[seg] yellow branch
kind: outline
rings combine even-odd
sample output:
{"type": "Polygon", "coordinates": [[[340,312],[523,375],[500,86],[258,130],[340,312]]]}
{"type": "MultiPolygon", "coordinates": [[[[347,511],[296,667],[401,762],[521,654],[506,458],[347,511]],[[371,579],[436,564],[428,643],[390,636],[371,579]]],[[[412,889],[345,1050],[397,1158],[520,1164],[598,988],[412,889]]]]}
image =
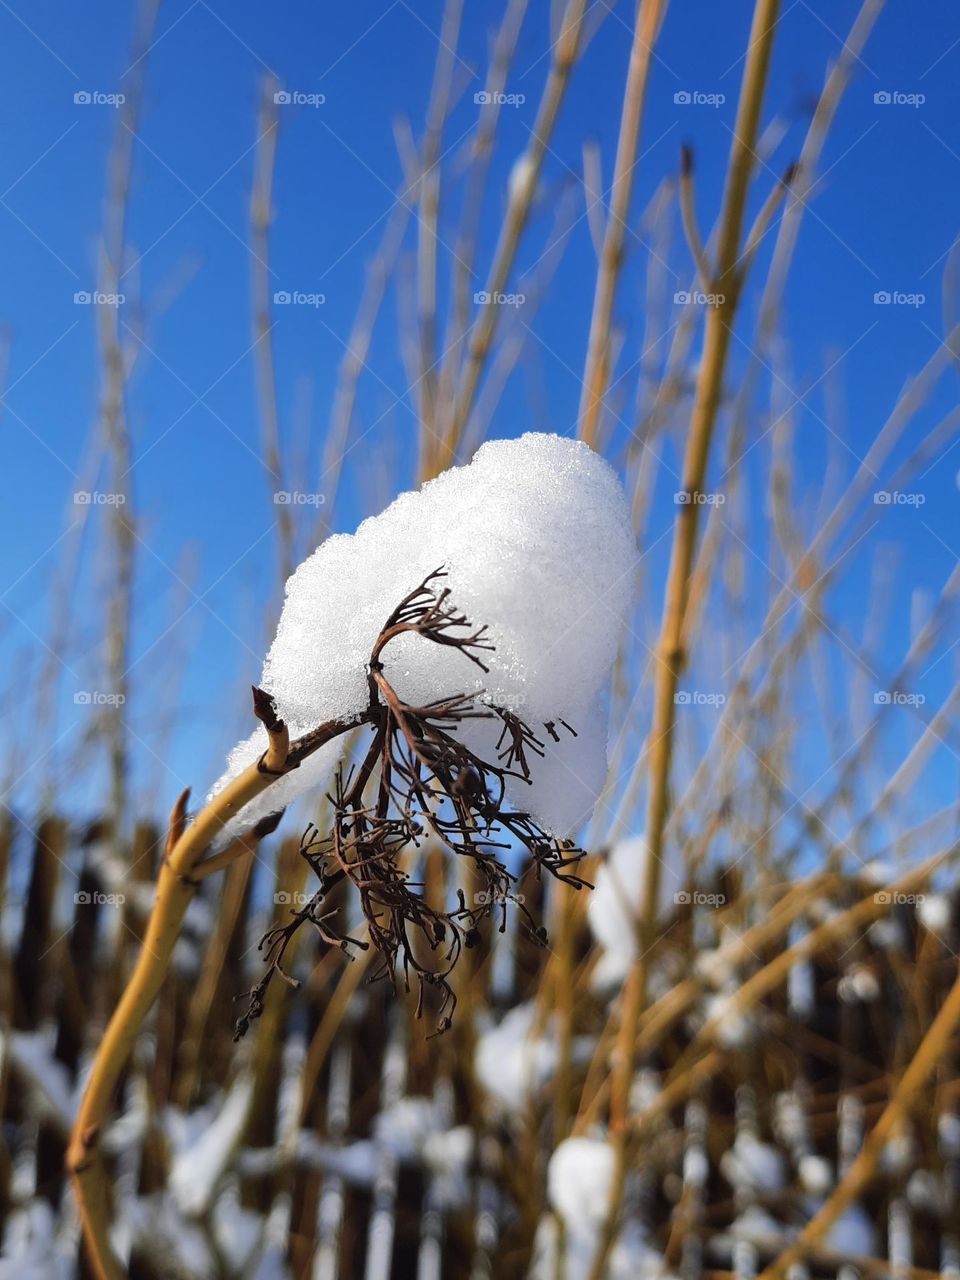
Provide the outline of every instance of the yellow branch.
{"type": "MultiPolygon", "coordinates": [[[[186,823],[187,790],[180,797],[171,815],[167,848],[158,879],[156,898],[136,966],[99,1046],[71,1134],[66,1163],[73,1183],[91,1267],[98,1280],[123,1280],[124,1272],[109,1245],[110,1187],[98,1142],[121,1074],[131,1054],[135,1039],[164,981],[185,914],[200,881],[192,874],[222,829],[240,810],[292,769],[305,757],[352,728],[357,721],[331,720],[288,749],[287,730],[276,718],[267,724],[270,746],[262,759],[245,770],[208,803],[189,827],[186,823]]],[[[265,708],[254,696],[259,715],[265,708]]]]}
{"type": "Polygon", "coordinates": [[[796,1241],[762,1273],[760,1280],[782,1280],[791,1266],[802,1260],[807,1251],[814,1248],[868,1184],[882,1155],[884,1147],[896,1128],[909,1113],[917,1094],[932,1074],[960,1020],[960,977],[958,977],[883,1113],[870,1133],[860,1153],[830,1197],[804,1229],[796,1241]]]}

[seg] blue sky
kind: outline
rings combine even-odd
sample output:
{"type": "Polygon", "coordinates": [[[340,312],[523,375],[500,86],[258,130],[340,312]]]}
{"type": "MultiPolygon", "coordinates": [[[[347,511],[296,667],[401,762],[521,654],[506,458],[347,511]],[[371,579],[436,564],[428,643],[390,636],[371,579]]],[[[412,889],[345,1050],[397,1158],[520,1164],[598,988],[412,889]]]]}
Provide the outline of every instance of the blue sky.
{"type": "MultiPolygon", "coordinates": [[[[436,1],[319,6],[296,0],[275,7],[239,0],[163,0],[151,50],[130,202],[129,317],[144,342],[129,392],[136,458],[134,485],[141,537],[134,649],[141,692],[129,715],[139,743],[138,780],[165,804],[181,782],[203,786],[246,723],[245,686],[256,677],[276,596],[274,511],[259,454],[250,311],[248,216],[260,83],[269,71],[291,93],[324,96],[322,105],[282,106],[272,233],[273,288],[325,295],[322,307],[288,306],[273,313],[284,442],[316,477],[337,372],[364,279],[402,177],[393,130],[405,117],[420,132],[443,9],[436,1]],[[157,717],[172,704],[182,709],[168,738],[157,717]]],[[[76,93],[108,96],[122,91],[136,16],[130,4],[0,3],[3,157],[0,165],[0,318],[8,337],[3,494],[7,533],[0,543],[0,636],[10,688],[30,676],[49,630],[49,583],[62,553],[97,413],[99,376],[94,308],[73,300],[95,286],[102,194],[117,110],[106,101],[74,102],[76,93]]],[[[796,413],[801,479],[814,498],[824,471],[828,388],[841,379],[843,407],[837,448],[851,466],[862,456],[908,377],[930,357],[945,331],[942,277],[958,229],[960,9],[889,1],[858,66],[828,143],[786,298],[785,345],[796,384],[814,387],[796,413]],[[923,296],[922,304],[875,305],[878,291],[923,296]],[[877,103],[876,93],[913,99],[877,103]]],[[[751,5],[674,2],[668,14],[651,79],[633,207],[635,219],[677,165],[681,142],[695,147],[699,217],[708,226],[719,206],[751,5]],[[719,105],[676,102],[677,93],[723,96],[719,105]]],[[[508,389],[492,428],[505,436],[533,426],[573,430],[596,262],[586,222],[575,224],[519,375],[508,389]]],[[[584,139],[596,140],[609,183],[629,47],[630,8],[613,5],[577,69],[546,161],[541,200],[520,261],[532,263],[550,243],[553,207],[579,180],[584,139]]],[[[416,425],[399,348],[397,294],[389,291],[358,406],[360,445],[349,454],[337,527],[346,528],[411,480],[416,425]]],[[[753,208],[797,153],[811,106],[858,10],[849,0],[785,1],[764,119],[779,118],[784,132],[753,195],[753,208]]],[[[885,638],[891,658],[904,650],[913,593],[937,590],[956,560],[957,450],[924,477],[924,507],[892,512],[884,534],[899,562],[898,608],[885,638]]],[[[504,109],[479,258],[487,264],[511,163],[525,144],[546,74],[550,5],[532,0],[506,91],[526,100],[504,109]]],[[[82,652],[96,635],[103,597],[96,550],[104,512],[97,511],[76,593],[74,657],[61,676],[61,742],[46,762],[67,759],[85,722],[71,695],[77,686],[96,688],[96,657],[82,652]]],[[[458,50],[457,99],[443,143],[454,172],[477,111],[474,101],[499,7],[468,3],[458,50]]],[[[647,233],[632,236],[617,308],[629,365],[642,342],[647,233]]],[[[947,377],[919,418],[913,441],[955,402],[957,381],[947,377]]],[[[859,626],[866,578],[853,572],[836,607],[841,618],[859,626]]],[[[665,270],[676,289],[690,283],[686,256],[675,227],[665,270]]],[[[666,495],[650,526],[661,532],[673,513],[666,495]]],[[[460,191],[441,217],[452,238],[460,191]]],[[[756,293],[744,299],[744,332],[756,315],[756,293]]],[[[733,353],[732,382],[745,363],[745,349],[733,353]]]]}

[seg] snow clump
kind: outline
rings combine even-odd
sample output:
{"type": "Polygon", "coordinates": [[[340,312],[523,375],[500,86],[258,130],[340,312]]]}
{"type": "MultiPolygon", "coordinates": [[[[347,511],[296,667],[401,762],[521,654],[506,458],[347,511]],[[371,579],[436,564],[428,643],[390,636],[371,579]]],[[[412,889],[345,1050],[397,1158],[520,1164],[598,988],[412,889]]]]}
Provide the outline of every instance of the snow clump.
{"type": "MultiPolygon", "coordinates": [[[[599,987],[620,983],[629,971],[636,952],[637,922],[642,913],[645,869],[648,856],[648,847],[644,836],[632,836],[615,843],[595,877],[595,887],[588,904],[588,916],[591,932],[603,951],[592,980],[599,987]]],[[[661,867],[659,891],[658,915],[663,917],[675,909],[676,897],[684,885],[686,874],[684,864],[677,858],[668,858],[661,867]]]]}
{"type": "MultiPolygon", "coordinates": [[[[383,651],[384,673],[402,697],[415,704],[465,692],[510,708],[546,743],[546,759],[532,758],[533,784],[510,779],[507,798],[559,836],[571,834],[591,813],[606,775],[606,724],[600,701],[634,597],[636,547],[623,488],[611,466],[582,442],[530,432],[517,439],[492,441],[482,445],[469,465],[450,469],[417,490],[402,494],[379,515],[364,520],[355,533],[329,536],[287,581],[284,608],[260,680],[295,738],[331,719],[357,717],[368,705],[367,667],[372,646],[390,613],[430,574],[443,566],[452,604],[476,627],[485,625],[495,651],[481,655],[490,670],[485,674],[460,652],[412,635],[400,636],[383,651]],[[555,721],[561,740],[556,744],[542,726],[555,721]],[[562,719],[578,733],[574,738],[558,723],[562,719]]],[[[343,739],[330,743],[244,808],[230,830],[234,835],[308,791],[327,785],[343,750],[343,739]]],[[[268,745],[265,730],[261,727],[229,754],[227,770],[210,795],[258,759],[268,745]]],[[[499,732],[490,722],[471,720],[458,727],[471,749],[494,747],[499,732]]]]}

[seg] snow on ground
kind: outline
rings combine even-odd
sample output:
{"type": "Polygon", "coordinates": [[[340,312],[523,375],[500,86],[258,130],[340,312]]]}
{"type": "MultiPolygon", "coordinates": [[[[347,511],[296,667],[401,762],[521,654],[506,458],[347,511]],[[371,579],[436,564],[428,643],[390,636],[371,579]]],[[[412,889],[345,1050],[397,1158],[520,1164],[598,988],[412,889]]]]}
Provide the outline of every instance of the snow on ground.
{"type": "Polygon", "coordinates": [[[166,1127],[175,1155],[169,1179],[170,1192],[181,1211],[192,1216],[201,1216],[210,1207],[219,1179],[227,1168],[240,1140],[246,1120],[252,1093],[252,1078],[241,1075],[223,1100],[186,1115],[171,1108],[166,1113],[166,1127]]]}
{"type": "MultiPolygon", "coordinates": [[[[612,467],[581,442],[531,432],[515,440],[491,441],[480,448],[468,466],[451,469],[415,492],[402,493],[382,514],[364,521],[354,534],[329,537],[291,576],[279,625],[260,680],[296,736],[329,719],[359,715],[368,702],[366,670],[372,645],[390,612],[432,571],[445,566],[452,602],[477,625],[486,625],[496,650],[485,657],[491,670],[486,676],[457,652],[408,635],[400,638],[384,654],[385,673],[410,701],[429,701],[444,695],[482,691],[535,726],[562,718],[581,735],[563,745],[538,786],[523,788],[523,805],[559,834],[589,814],[605,772],[606,735],[597,728],[597,698],[605,684],[634,596],[636,549],[623,490],[612,467]],[[580,792],[571,807],[568,791],[578,783],[580,792]]],[[[342,748],[336,742],[275,785],[268,795],[248,806],[241,818],[247,823],[325,782],[342,748]]],[[[213,791],[259,757],[267,743],[260,729],[230,753],[227,772],[213,791]]]]}
{"type": "MultiPolygon", "coordinates": [[[[590,1273],[602,1225],[607,1211],[614,1172],[614,1154],[609,1142],[602,1138],[572,1137],[564,1140],[555,1149],[548,1165],[547,1190],[550,1205],[564,1224],[564,1271],[570,1280],[584,1280],[590,1273]]],[[[605,1273],[612,1280],[668,1280],[669,1275],[660,1253],[649,1246],[642,1229],[635,1223],[627,1223],[620,1232],[611,1249],[605,1273]]],[[[538,1227],[530,1273],[531,1280],[547,1280],[557,1274],[558,1225],[555,1218],[544,1217],[538,1227]]]]}
{"type": "Polygon", "coordinates": [[[57,1218],[48,1200],[37,1198],[10,1213],[5,1228],[0,1255],[0,1280],[68,1280],[75,1270],[72,1254],[59,1250],[57,1240],[57,1218]]]}
{"type": "MultiPolygon", "coordinates": [[[[527,1002],[511,1009],[479,1035],[475,1050],[474,1065],[478,1081],[494,1104],[508,1112],[522,1110],[528,1099],[550,1080],[556,1069],[558,1058],[557,1042],[551,1019],[540,1029],[537,1025],[537,1010],[535,1002],[527,1002]]],[[[574,1061],[588,1060],[595,1043],[591,1037],[575,1037],[572,1049],[574,1061]]]]}
{"type": "MultiPolygon", "coordinates": [[[[630,968],[636,949],[636,923],[642,913],[644,876],[648,853],[644,836],[634,836],[615,843],[596,876],[594,889],[588,902],[588,914],[591,931],[604,952],[593,975],[597,985],[610,985],[621,982],[630,968]]],[[[657,915],[664,916],[674,909],[676,894],[684,887],[685,869],[681,862],[667,859],[661,869],[657,915]]]]}
{"type": "Polygon", "coordinates": [[[0,1031],[0,1064],[7,1056],[30,1091],[36,1115],[49,1117],[65,1134],[70,1129],[74,1109],[73,1094],[68,1072],[53,1056],[51,1038],[46,1032],[0,1031]]]}

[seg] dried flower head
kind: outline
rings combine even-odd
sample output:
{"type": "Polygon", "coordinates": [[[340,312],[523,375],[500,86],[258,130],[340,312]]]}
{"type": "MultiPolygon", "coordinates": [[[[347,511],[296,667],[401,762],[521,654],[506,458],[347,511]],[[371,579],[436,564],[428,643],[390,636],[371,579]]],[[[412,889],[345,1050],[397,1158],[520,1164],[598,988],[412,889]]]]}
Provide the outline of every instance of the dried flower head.
{"type": "MultiPolygon", "coordinates": [[[[425,990],[431,987],[439,992],[438,1032],[449,1028],[457,999],[448,979],[463,949],[476,945],[483,922],[496,915],[500,932],[506,929],[508,903],[514,902],[524,924],[542,944],[547,935],[513,891],[516,879],[501,859],[502,852],[518,845],[526,849],[538,877],[545,872],[578,889],[588,884],[574,870],[584,853],[571,842],[548,833],[531,815],[510,806],[505,795],[509,777],[530,781],[535,759],[543,754],[544,741],[513,711],[474,694],[454,694],[423,705],[408,704],[386,678],[381,656],[393,639],[412,633],[433,644],[452,647],[485,672],[484,654],[493,650],[484,626],[476,627],[451,602],[449,590],[440,584],[446,573],[438,568],[400,602],[385,623],[373,647],[368,666],[369,705],[359,721],[371,734],[356,763],[339,769],[330,799],[335,814],[327,835],[309,826],[300,847],[320,883],[312,898],[285,923],[270,930],[261,941],[268,967],[263,977],[246,996],[247,1008],[236,1024],[239,1037],[262,1010],[264,994],[274,974],[297,986],[283,968],[284,953],[299,927],[309,922],[328,946],[376,948],[382,962],[372,976],[417,985],[417,1016],[423,1013],[425,990]],[[470,864],[479,885],[470,905],[461,889],[453,907],[432,905],[410,877],[407,854],[432,838],[470,864]],[[370,942],[342,935],[335,927],[326,902],[332,888],[346,878],[356,887],[370,942]],[[477,719],[499,722],[495,761],[481,758],[457,733],[464,722],[477,719]]],[[[558,726],[550,722],[544,730],[556,738],[558,726]]],[[[276,716],[271,706],[260,718],[276,716]]]]}

